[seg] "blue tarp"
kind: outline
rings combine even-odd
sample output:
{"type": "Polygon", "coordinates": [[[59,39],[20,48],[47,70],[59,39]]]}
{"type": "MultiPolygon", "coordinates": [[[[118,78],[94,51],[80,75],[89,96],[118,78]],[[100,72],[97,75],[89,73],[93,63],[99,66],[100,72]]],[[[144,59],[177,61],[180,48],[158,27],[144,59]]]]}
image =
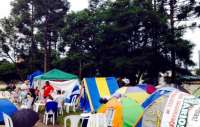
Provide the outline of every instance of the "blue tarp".
{"type": "Polygon", "coordinates": [[[29,84],[31,88],[32,86],[32,85],[34,77],[38,76],[43,74],[43,72],[39,70],[36,71],[32,73],[33,74],[28,75],[27,80],[29,80],[29,83],[31,84],[29,84]]]}
{"type": "Polygon", "coordinates": [[[3,121],[3,116],[2,112],[3,112],[9,115],[10,116],[12,116],[17,110],[16,106],[8,100],[6,99],[0,99],[0,123],[3,123],[4,119],[3,121]]]}

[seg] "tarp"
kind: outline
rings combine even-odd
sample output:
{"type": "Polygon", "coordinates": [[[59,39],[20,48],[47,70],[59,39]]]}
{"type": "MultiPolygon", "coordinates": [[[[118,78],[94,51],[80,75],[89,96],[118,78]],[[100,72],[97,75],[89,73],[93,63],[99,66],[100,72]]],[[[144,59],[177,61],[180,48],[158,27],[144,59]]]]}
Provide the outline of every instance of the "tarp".
{"type": "Polygon", "coordinates": [[[36,71],[31,74],[27,76],[27,80],[29,80],[29,82],[30,88],[32,86],[34,77],[38,76],[43,74],[43,72],[39,70],[36,71]]]}
{"type": "Polygon", "coordinates": [[[92,78],[85,78],[83,79],[82,90],[86,92],[81,92],[86,94],[82,96],[81,101],[81,108],[88,111],[95,111],[99,108],[101,104],[100,103],[100,98],[106,97],[110,97],[119,87],[116,78],[112,77],[101,77],[95,78],[96,77],[92,78]]]}
{"type": "Polygon", "coordinates": [[[12,116],[17,110],[16,106],[8,100],[6,99],[0,99],[0,123],[3,123],[4,119],[3,121],[3,113],[2,115],[3,112],[10,116],[12,116]]]}
{"type": "Polygon", "coordinates": [[[52,86],[53,86],[54,90],[54,91],[59,90],[63,91],[62,92],[64,91],[64,97],[66,98],[70,98],[70,97],[72,94],[72,92],[77,92],[74,94],[80,94],[79,87],[80,85],[79,80],[75,79],[73,80],[65,81],[63,82],[49,81],[52,86]],[[79,88],[75,91],[74,91],[76,87],[77,88],[79,88]]]}
{"type": "Polygon", "coordinates": [[[79,77],[73,74],[67,73],[57,69],[53,69],[53,70],[47,72],[42,75],[34,77],[34,80],[67,80],[76,79],[79,77]]]}
{"type": "MultiPolygon", "coordinates": [[[[64,97],[66,98],[70,98],[70,97],[73,93],[71,92],[77,92],[74,94],[80,94],[80,83],[78,79],[71,79],[73,80],[63,81],[49,81],[50,85],[54,88],[54,90],[52,94],[52,96],[57,95],[57,91],[60,90],[61,90],[61,93],[64,93],[64,97]]],[[[41,93],[42,96],[43,94],[43,89],[42,89],[45,84],[46,80],[36,80],[34,83],[34,87],[38,87],[41,93]]]]}

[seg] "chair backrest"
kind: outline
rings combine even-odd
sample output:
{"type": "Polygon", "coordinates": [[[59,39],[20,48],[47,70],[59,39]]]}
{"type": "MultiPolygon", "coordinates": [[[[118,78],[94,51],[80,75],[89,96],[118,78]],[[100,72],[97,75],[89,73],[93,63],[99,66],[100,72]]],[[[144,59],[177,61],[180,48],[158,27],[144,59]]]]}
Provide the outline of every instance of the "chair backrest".
{"type": "Polygon", "coordinates": [[[88,122],[87,127],[107,127],[107,123],[106,116],[104,113],[96,113],[98,114],[94,114],[90,116],[88,122]]]}
{"type": "Polygon", "coordinates": [[[76,103],[77,95],[75,95],[72,97],[71,104],[75,104],[76,103]]]}
{"type": "Polygon", "coordinates": [[[112,127],[113,121],[115,110],[111,108],[109,108],[108,110],[107,108],[105,115],[106,113],[106,118],[108,127],[112,127]]]}
{"type": "Polygon", "coordinates": [[[54,101],[49,101],[51,102],[47,102],[45,106],[45,109],[48,113],[51,109],[53,112],[57,112],[58,108],[58,103],[54,101]]]}
{"type": "Polygon", "coordinates": [[[64,127],[67,127],[67,120],[70,120],[71,125],[70,123],[71,126],[69,127],[78,127],[79,121],[80,121],[82,117],[79,115],[70,115],[66,117],[65,118],[64,123],[64,127]]]}
{"type": "Polygon", "coordinates": [[[13,127],[13,123],[11,117],[4,113],[3,112],[4,124],[5,122],[5,127],[13,127]]]}

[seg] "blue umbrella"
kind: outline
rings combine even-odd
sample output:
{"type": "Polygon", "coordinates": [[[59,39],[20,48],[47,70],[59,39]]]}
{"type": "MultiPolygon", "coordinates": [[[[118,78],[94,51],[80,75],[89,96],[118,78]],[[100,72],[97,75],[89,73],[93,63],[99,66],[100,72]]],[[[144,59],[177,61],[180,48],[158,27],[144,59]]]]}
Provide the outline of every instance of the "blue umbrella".
{"type": "Polygon", "coordinates": [[[3,117],[3,112],[7,114],[12,117],[13,115],[17,110],[16,106],[8,100],[6,99],[0,99],[0,123],[3,123],[4,122],[3,117]]]}

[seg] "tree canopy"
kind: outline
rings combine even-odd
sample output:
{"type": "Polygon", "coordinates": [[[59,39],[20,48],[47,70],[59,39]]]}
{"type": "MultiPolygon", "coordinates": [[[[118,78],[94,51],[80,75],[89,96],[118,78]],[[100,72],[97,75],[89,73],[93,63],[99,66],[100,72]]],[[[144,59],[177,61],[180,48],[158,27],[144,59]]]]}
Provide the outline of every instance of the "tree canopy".
{"type": "MultiPolygon", "coordinates": [[[[158,77],[159,72],[169,70],[173,70],[174,75],[187,73],[188,67],[195,65],[191,58],[192,50],[194,46],[189,40],[182,39],[186,28],[191,27],[186,24],[180,25],[176,25],[180,22],[188,20],[195,15],[199,15],[198,4],[193,0],[184,3],[180,0],[170,0],[166,1],[160,0],[145,1],[137,0],[118,0],[114,1],[108,0],[89,0],[89,8],[76,12],[68,12],[70,3],[66,1],[56,0],[16,0],[12,3],[13,7],[10,17],[2,19],[0,35],[2,47],[1,48],[5,56],[16,51],[16,57],[24,58],[24,62],[17,64],[15,60],[13,62],[16,69],[22,67],[20,74],[22,78],[26,78],[22,76],[36,69],[43,69],[46,71],[54,67],[77,74],[82,77],[95,76],[95,75],[106,76],[125,76],[131,79],[133,84],[137,83],[142,76],[156,81],[158,77]],[[16,50],[11,50],[11,48],[16,50]]],[[[9,57],[16,59],[12,56],[9,57]]]]}

